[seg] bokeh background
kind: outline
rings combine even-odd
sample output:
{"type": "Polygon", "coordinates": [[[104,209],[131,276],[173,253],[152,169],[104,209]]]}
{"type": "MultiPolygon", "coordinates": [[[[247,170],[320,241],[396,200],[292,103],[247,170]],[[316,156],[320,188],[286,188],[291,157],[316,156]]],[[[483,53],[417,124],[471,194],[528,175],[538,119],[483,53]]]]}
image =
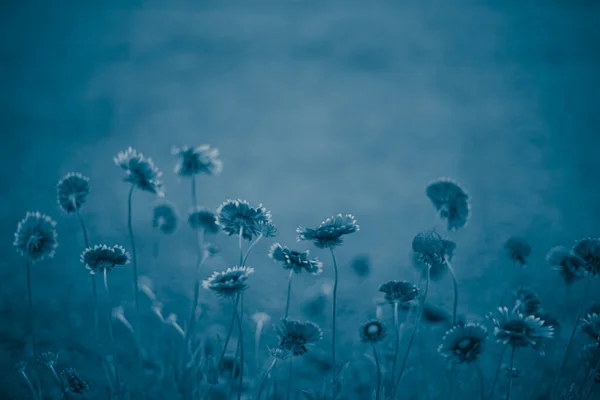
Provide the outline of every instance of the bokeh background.
{"type": "MultiPolygon", "coordinates": [[[[79,171],[91,178],[92,193],[83,211],[94,243],[129,243],[126,234],[127,185],[111,158],[130,145],[152,158],[163,171],[167,196],[185,215],[190,205],[189,182],[176,178],[171,146],[209,144],[220,149],[225,168],[220,177],[201,177],[198,189],[200,204],[213,209],[229,197],[263,204],[272,212],[281,244],[311,250],[326,263],[321,278],[303,277],[295,282],[291,314],[304,319],[300,305],[308,292],[333,278],[329,254],[294,240],[297,225],[314,226],[333,213],[354,213],[361,227],[338,252],[341,266],[340,342],[354,351],[367,351],[357,344],[357,322],[373,314],[378,284],[390,279],[418,279],[410,260],[410,242],[417,232],[435,225],[435,212],[423,191],[427,184],[441,175],[457,179],[472,197],[472,215],[468,228],[448,235],[459,244],[455,260],[460,290],[459,312],[475,320],[493,309],[515,273],[501,246],[512,234],[528,238],[534,250],[523,281],[539,293],[546,308],[568,314],[577,307],[577,297],[565,299],[565,287],[543,259],[551,245],[570,244],[580,237],[598,235],[599,212],[600,84],[600,6],[592,1],[525,0],[289,1],[208,1],[2,2],[0,17],[0,118],[1,122],[0,273],[0,385],[3,398],[25,398],[26,392],[11,367],[24,356],[26,297],[25,264],[11,246],[16,224],[29,209],[48,213],[58,221],[60,247],[54,260],[35,265],[33,284],[43,349],[60,351],[62,360],[79,368],[93,381],[95,367],[85,364],[91,338],[92,305],[88,275],[78,259],[84,243],[76,220],[59,213],[54,185],[65,172],[79,171]],[[359,280],[348,266],[353,256],[370,255],[371,276],[359,280]]],[[[167,308],[184,316],[190,298],[190,277],[194,258],[193,233],[184,222],[174,237],[163,237],[151,228],[153,197],[135,193],[134,226],[138,237],[141,274],[150,277],[167,308]],[[161,240],[158,260],[153,257],[156,240],[161,240]]],[[[252,312],[265,311],[278,318],[285,300],[286,273],[266,257],[269,242],[262,242],[248,263],[257,269],[247,296],[248,327],[252,312]]],[[[205,272],[235,264],[237,241],[221,235],[215,239],[223,251],[205,272]]],[[[132,301],[129,269],[111,275],[118,301],[132,301]]],[[[444,281],[431,288],[431,301],[451,307],[451,282],[444,281]]],[[[217,321],[223,314],[214,296],[202,294],[217,321]]],[[[551,380],[559,365],[545,363],[544,376],[551,380]]],[[[440,333],[424,346],[434,355],[440,333]]],[[[529,393],[524,381],[514,387],[529,393]]],[[[323,320],[327,343],[330,324],[323,320]]],[[[597,281],[591,297],[600,295],[597,281]]],[[[419,398],[417,387],[407,389],[419,398]]]]}

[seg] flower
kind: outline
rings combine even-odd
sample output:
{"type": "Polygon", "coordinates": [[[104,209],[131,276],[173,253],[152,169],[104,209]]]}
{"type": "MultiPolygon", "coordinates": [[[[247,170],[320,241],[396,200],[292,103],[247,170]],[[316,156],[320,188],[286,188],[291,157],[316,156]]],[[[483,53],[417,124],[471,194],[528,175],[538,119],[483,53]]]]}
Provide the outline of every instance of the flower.
{"type": "Polygon", "coordinates": [[[269,257],[276,261],[282,263],[284,269],[288,270],[292,269],[295,273],[299,273],[304,270],[310,274],[316,275],[321,273],[323,265],[317,258],[310,259],[308,250],[303,252],[295,251],[283,246],[276,242],[269,250],[269,257]]]}
{"type": "Polygon", "coordinates": [[[68,213],[74,213],[78,211],[86,201],[88,195],[90,191],[89,178],[86,177],[79,173],[67,173],[57,184],[57,201],[60,208],[68,213]]]}
{"type": "Polygon", "coordinates": [[[102,273],[110,270],[117,266],[122,266],[128,264],[130,261],[130,255],[121,245],[115,245],[111,247],[104,244],[86,248],[81,254],[80,261],[84,264],[91,274],[102,273]]]}
{"type": "Polygon", "coordinates": [[[351,262],[351,267],[357,276],[363,278],[369,275],[371,270],[371,261],[369,255],[363,254],[365,255],[359,255],[353,258],[351,262]]]}
{"type": "Polygon", "coordinates": [[[208,209],[201,207],[193,207],[190,211],[188,215],[188,222],[191,228],[195,230],[201,229],[205,231],[206,233],[215,234],[219,232],[219,225],[217,225],[217,219],[216,214],[208,209]]]}
{"type": "Polygon", "coordinates": [[[530,315],[534,314],[539,311],[541,306],[541,302],[538,297],[536,293],[529,289],[525,288],[520,288],[514,292],[515,302],[515,310],[521,313],[526,315],[530,315]]]}
{"type": "Polygon", "coordinates": [[[85,380],[81,377],[78,371],[74,368],[67,368],[62,370],[60,375],[64,385],[67,391],[76,394],[83,394],[89,390],[89,386],[85,380]]]}
{"type": "Polygon", "coordinates": [[[278,235],[278,231],[274,224],[272,222],[268,221],[259,221],[257,225],[257,229],[258,233],[264,237],[268,238],[272,238],[278,235]]]}
{"type": "Polygon", "coordinates": [[[438,212],[441,218],[447,220],[447,229],[452,231],[466,226],[470,215],[470,206],[469,197],[458,183],[448,178],[441,178],[427,185],[426,194],[431,201],[438,212]]]}
{"type": "Polygon", "coordinates": [[[586,334],[593,340],[600,344],[600,314],[588,314],[582,321],[581,330],[586,334]]]}
{"type": "Polygon", "coordinates": [[[163,195],[162,184],[159,179],[162,174],[154,164],[152,160],[143,156],[144,155],[129,147],[127,150],[119,152],[113,159],[115,164],[125,170],[126,174],[124,181],[129,182],[140,190],[159,195],[163,195]]]}
{"type": "Polygon", "coordinates": [[[583,357],[585,365],[589,368],[595,369],[600,362],[600,347],[595,343],[591,344],[588,344],[583,347],[583,357]]]}
{"type": "Polygon", "coordinates": [[[202,285],[205,289],[213,291],[222,297],[230,297],[239,294],[247,288],[246,282],[249,276],[254,272],[254,268],[233,266],[233,268],[229,268],[223,272],[214,272],[208,279],[203,281],[202,285]]]}
{"type": "Polygon", "coordinates": [[[561,327],[560,323],[556,317],[550,313],[542,309],[532,314],[532,315],[544,321],[544,326],[551,327],[553,328],[555,338],[559,334],[561,327]]]}
{"type": "Polygon", "coordinates": [[[333,248],[343,244],[342,236],[356,232],[360,229],[360,228],[356,221],[354,216],[350,214],[345,215],[339,214],[334,217],[328,218],[324,221],[315,229],[299,227],[297,229],[298,237],[298,241],[306,240],[313,241],[316,247],[321,248],[333,248]]]}
{"type": "Polygon", "coordinates": [[[14,245],[18,253],[27,258],[32,262],[42,261],[45,257],[52,258],[58,245],[56,226],[56,222],[46,215],[39,212],[27,212],[25,218],[19,222],[14,236],[14,245]]]}
{"type": "MultiPolygon", "coordinates": [[[[451,262],[456,248],[456,243],[448,239],[442,239],[443,249],[442,258],[438,257],[432,260],[433,262],[429,268],[430,280],[439,280],[443,278],[448,271],[448,266],[445,260],[451,262]]],[[[428,264],[425,263],[421,254],[413,252],[412,257],[413,265],[422,270],[422,276],[425,277],[428,264]]]]}
{"type": "Polygon", "coordinates": [[[404,308],[408,307],[413,300],[418,296],[419,290],[415,285],[407,281],[398,281],[392,280],[379,286],[379,292],[384,293],[384,297],[387,302],[391,304],[398,303],[404,308]]]}
{"type": "Polygon", "coordinates": [[[600,238],[586,238],[579,240],[573,248],[573,253],[579,257],[584,261],[585,265],[584,267],[587,272],[593,276],[600,275],[600,238]]]}
{"type": "Polygon", "coordinates": [[[488,315],[494,325],[494,336],[499,343],[508,344],[515,348],[520,348],[531,347],[543,354],[544,340],[554,337],[554,330],[552,326],[547,326],[543,320],[533,315],[525,316],[521,313],[514,311],[510,312],[506,307],[499,307],[497,313],[488,315]]]}
{"type": "Polygon", "coordinates": [[[438,348],[438,352],[449,360],[458,363],[472,363],[478,359],[482,352],[484,343],[487,336],[487,330],[483,325],[475,323],[466,323],[468,324],[455,326],[446,332],[442,339],[442,343],[438,348]]]}
{"type": "Polygon", "coordinates": [[[559,272],[564,281],[567,285],[571,285],[577,280],[585,276],[586,272],[585,267],[585,262],[572,251],[563,246],[555,246],[547,253],[546,260],[550,265],[555,267],[559,272]]]}
{"type": "Polygon", "coordinates": [[[289,349],[284,348],[280,346],[273,348],[267,348],[270,355],[275,359],[281,361],[286,359],[290,357],[291,353],[289,349]]]}
{"type": "Polygon", "coordinates": [[[164,234],[170,234],[174,233],[177,228],[178,224],[179,216],[176,208],[174,204],[168,201],[163,201],[160,203],[155,205],[153,212],[153,228],[159,228],[164,234]]]}
{"type": "Polygon", "coordinates": [[[527,259],[531,253],[531,247],[525,239],[517,237],[511,237],[505,242],[504,247],[510,258],[513,262],[524,266],[527,264],[527,259]]]}
{"type": "Polygon", "coordinates": [[[184,177],[188,177],[203,173],[210,175],[219,175],[222,171],[223,164],[219,157],[219,150],[208,145],[202,145],[193,148],[188,146],[184,146],[180,148],[175,147],[173,150],[173,155],[181,157],[175,168],[175,172],[180,176],[184,177]]]}
{"type": "Polygon", "coordinates": [[[412,249],[419,262],[426,264],[430,267],[435,264],[439,264],[445,262],[445,245],[440,235],[433,231],[424,231],[419,233],[413,238],[412,245],[412,249]]]}
{"type": "Polygon", "coordinates": [[[375,343],[379,342],[385,338],[387,331],[383,322],[377,319],[371,319],[360,326],[359,333],[361,341],[365,343],[375,343]]]}
{"type": "Polygon", "coordinates": [[[282,319],[277,327],[277,333],[280,343],[279,347],[290,352],[294,356],[300,356],[306,354],[308,351],[307,345],[308,346],[322,339],[322,330],[318,325],[310,321],[302,322],[295,320],[282,319]]]}
{"type": "Polygon", "coordinates": [[[242,234],[243,239],[250,240],[261,234],[264,227],[262,223],[271,223],[271,214],[261,204],[257,207],[252,207],[247,201],[241,200],[233,200],[229,199],[222,204],[217,210],[217,216],[216,221],[223,231],[230,236],[242,234]]]}
{"type": "Polygon", "coordinates": [[[41,353],[37,360],[39,362],[43,364],[48,368],[52,368],[57,364],[58,360],[58,353],[48,352],[44,352],[42,353],[41,353]]]}

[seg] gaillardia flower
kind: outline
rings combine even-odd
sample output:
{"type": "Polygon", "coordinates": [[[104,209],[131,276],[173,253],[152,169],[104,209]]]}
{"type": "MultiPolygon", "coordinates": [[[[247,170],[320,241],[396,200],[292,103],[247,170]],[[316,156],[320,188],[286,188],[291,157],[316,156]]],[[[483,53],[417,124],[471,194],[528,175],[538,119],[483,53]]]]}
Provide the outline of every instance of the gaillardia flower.
{"type": "Polygon", "coordinates": [[[89,390],[89,386],[85,380],[81,376],[77,370],[73,368],[67,368],[62,370],[60,375],[64,386],[68,392],[76,394],[83,394],[89,390]]]}
{"type": "Polygon", "coordinates": [[[570,250],[563,246],[556,246],[551,248],[546,257],[546,261],[558,271],[566,284],[569,285],[573,284],[576,280],[580,279],[586,275],[585,262],[570,250]]]}
{"type": "Polygon", "coordinates": [[[223,272],[214,272],[208,279],[203,281],[202,285],[205,289],[213,291],[221,297],[230,297],[239,294],[247,288],[247,279],[254,272],[254,268],[234,266],[236,267],[229,268],[223,272]]]}
{"type": "Polygon", "coordinates": [[[587,272],[588,273],[594,276],[600,275],[600,238],[585,238],[580,240],[579,240],[573,248],[573,253],[579,257],[584,261],[585,265],[584,267],[587,272]]]}
{"type": "Polygon", "coordinates": [[[80,209],[85,202],[90,191],[89,178],[86,177],[79,173],[67,173],[57,184],[57,203],[62,210],[68,213],[74,213],[80,210],[80,209]]]}
{"type": "Polygon", "coordinates": [[[511,237],[505,242],[504,247],[510,259],[515,263],[521,266],[525,266],[527,264],[527,260],[531,253],[531,247],[528,242],[524,239],[519,237],[511,237]]]}
{"type": "Polygon", "coordinates": [[[208,209],[201,207],[193,207],[190,211],[188,215],[188,223],[192,229],[197,230],[204,230],[204,232],[211,234],[215,234],[219,232],[219,226],[217,223],[217,218],[216,214],[208,209]]]}
{"type": "Polygon", "coordinates": [[[445,251],[446,251],[444,242],[441,236],[437,233],[433,231],[424,231],[419,233],[413,238],[412,245],[412,249],[419,262],[423,263],[431,267],[433,264],[440,264],[445,262],[445,251]]]}
{"type": "Polygon", "coordinates": [[[265,228],[263,224],[271,223],[271,214],[261,204],[257,207],[252,207],[247,201],[241,200],[230,200],[224,202],[217,210],[217,223],[225,233],[231,236],[241,234],[243,238],[249,241],[261,234],[265,228]]]}
{"type": "Polygon", "coordinates": [[[536,293],[529,289],[525,288],[519,288],[514,292],[515,304],[514,309],[520,313],[527,315],[531,315],[536,313],[540,310],[541,302],[538,297],[536,293]]]}
{"type": "Polygon", "coordinates": [[[45,257],[52,258],[58,245],[56,226],[56,222],[46,215],[39,212],[27,212],[25,218],[19,222],[14,236],[14,245],[18,253],[27,258],[32,262],[42,261],[45,257]]]}
{"type": "Polygon", "coordinates": [[[278,231],[274,224],[270,221],[260,221],[259,223],[258,221],[257,229],[258,233],[264,237],[268,238],[272,238],[278,235],[278,231]]]}
{"type": "Polygon", "coordinates": [[[427,185],[426,194],[438,212],[441,218],[447,220],[447,229],[452,231],[462,228],[467,224],[470,214],[470,200],[468,196],[458,183],[448,178],[441,178],[427,185]]]}
{"type": "Polygon", "coordinates": [[[278,243],[276,243],[270,248],[269,255],[272,259],[281,263],[284,269],[288,270],[292,269],[296,274],[304,271],[314,275],[321,274],[323,265],[317,258],[309,258],[309,251],[300,252],[298,251],[292,250],[278,243]]]}
{"type": "Polygon", "coordinates": [[[114,160],[115,164],[123,169],[126,173],[124,180],[130,183],[140,190],[159,195],[163,195],[162,188],[162,184],[159,179],[162,174],[154,164],[152,160],[143,156],[143,155],[130,147],[126,150],[118,153],[114,160]]]}
{"type": "Polygon", "coordinates": [[[343,244],[342,236],[356,232],[360,229],[353,215],[349,214],[345,215],[339,214],[333,217],[328,218],[324,221],[315,229],[299,227],[297,229],[298,237],[298,241],[302,241],[304,240],[311,241],[319,248],[333,248],[343,244]]]}
{"type": "Polygon", "coordinates": [[[282,349],[287,350],[294,356],[300,356],[306,354],[309,349],[306,347],[322,339],[322,330],[318,325],[310,321],[302,322],[295,320],[282,319],[277,327],[277,333],[280,343],[279,347],[282,349]]]}
{"type": "Polygon", "coordinates": [[[582,321],[581,330],[593,340],[597,342],[600,346],[600,314],[588,314],[582,321]]]}
{"type": "Polygon", "coordinates": [[[522,313],[509,311],[506,307],[499,307],[495,314],[490,314],[488,318],[494,323],[494,336],[499,343],[508,344],[515,348],[520,348],[531,347],[543,354],[543,349],[545,344],[545,340],[553,338],[554,334],[554,329],[546,325],[544,321],[534,315],[524,316],[522,313]]]}
{"type": "Polygon", "coordinates": [[[382,321],[376,319],[372,319],[362,324],[359,330],[359,335],[362,342],[367,343],[376,343],[381,341],[387,336],[387,331],[385,326],[382,321]]]}
{"type": "Polygon", "coordinates": [[[384,297],[387,302],[391,304],[398,303],[401,307],[405,308],[409,307],[412,301],[417,298],[419,292],[417,287],[409,281],[400,281],[392,280],[379,286],[379,292],[384,293],[384,297]]]}
{"type": "Polygon", "coordinates": [[[219,157],[219,152],[217,148],[212,148],[208,145],[203,145],[195,147],[184,146],[180,148],[175,147],[173,150],[173,154],[179,157],[179,161],[175,167],[175,171],[179,176],[188,177],[203,173],[210,175],[219,175],[222,171],[223,164],[219,157]]]}
{"type": "Polygon", "coordinates": [[[125,265],[130,262],[130,255],[121,245],[115,245],[111,247],[106,245],[97,245],[93,247],[89,247],[82,252],[80,259],[81,261],[92,274],[107,272],[116,267],[125,265]]]}
{"type": "Polygon", "coordinates": [[[448,271],[448,267],[446,261],[447,260],[451,262],[456,248],[456,243],[448,239],[442,239],[443,249],[443,255],[441,258],[437,257],[432,260],[434,262],[429,266],[424,261],[422,255],[413,251],[412,256],[413,265],[422,271],[422,276],[425,277],[426,269],[424,268],[429,267],[430,279],[438,281],[442,279],[448,271]]]}
{"type": "Polygon", "coordinates": [[[170,234],[174,233],[178,226],[179,216],[177,210],[175,206],[172,202],[166,201],[162,201],[155,205],[153,211],[153,220],[152,224],[154,228],[159,228],[162,232],[166,234],[170,234]]]}
{"type": "Polygon", "coordinates": [[[468,323],[464,325],[457,325],[446,332],[442,339],[442,343],[438,348],[438,352],[452,362],[459,363],[472,363],[478,359],[482,352],[484,343],[487,336],[487,329],[480,324],[472,323],[468,323]]]}

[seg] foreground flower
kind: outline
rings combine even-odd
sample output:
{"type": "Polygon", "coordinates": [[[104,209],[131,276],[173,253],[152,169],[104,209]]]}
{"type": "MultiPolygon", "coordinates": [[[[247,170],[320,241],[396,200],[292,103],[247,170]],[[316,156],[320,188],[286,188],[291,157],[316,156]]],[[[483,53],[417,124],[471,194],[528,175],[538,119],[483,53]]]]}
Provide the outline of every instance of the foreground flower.
{"type": "Polygon", "coordinates": [[[254,268],[234,266],[236,267],[230,268],[223,272],[214,272],[212,276],[202,282],[202,285],[205,289],[213,291],[218,295],[222,297],[232,297],[244,291],[247,287],[247,279],[254,272],[254,268]]]}
{"type": "Polygon", "coordinates": [[[81,261],[92,274],[107,272],[116,267],[125,265],[130,262],[130,255],[121,245],[115,245],[111,247],[104,245],[97,245],[93,247],[89,247],[82,252],[80,259],[81,261]]]}
{"type": "Polygon", "coordinates": [[[458,183],[448,178],[441,178],[429,184],[426,189],[426,194],[438,212],[441,218],[447,220],[447,230],[456,230],[462,228],[467,224],[470,214],[470,206],[469,197],[458,183]]]}
{"type": "Polygon", "coordinates": [[[558,270],[566,285],[572,285],[577,280],[581,279],[586,275],[585,262],[570,250],[563,246],[554,246],[548,253],[546,257],[546,262],[558,270]]]}
{"type": "Polygon", "coordinates": [[[174,233],[178,226],[179,216],[176,208],[174,204],[167,201],[163,201],[156,205],[153,210],[153,228],[159,228],[164,234],[170,234],[174,233]]]}
{"type": "Polygon", "coordinates": [[[540,310],[541,302],[538,297],[536,293],[526,288],[519,288],[514,294],[515,299],[515,303],[514,310],[525,315],[531,315],[536,313],[540,310]]]}
{"type": "Polygon", "coordinates": [[[282,319],[277,327],[277,333],[280,343],[279,347],[290,352],[293,356],[302,356],[308,352],[308,346],[322,339],[322,330],[318,325],[310,321],[302,322],[295,320],[282,319]]]}
{"type": "Polygon", "coordinates": [[[573,249],[573,253],[579,257],[584,261],[585,265],[584,267],[587,272],[588,273],[594,276],[600,275],[600,238],[586,238],[578,241],[573,249]]]}
{"type": "Polygon", "coordinates": [[[298,241],[302,241],[304,240],[311,241],[319,248],[333,248],[343,244],[343,236],[352,233],[357,232],[360,228],[353,215],[349,214],[345,215],[339,214],[333,217],[328,218],[324,221],[315,229],[299,227],[297,229],[298,237],[298,241]]]}
{"type": "Polygon", "coordinates": [[[494,325],[494,336],[499,343],[508,344],[515,348],[523,348],[530,347],[538,351],[543,354],[543,350],[546,340],[554,337],[554,329],[546,325],[544,321],[532,315],[526,316],[518,312],[511,312],[505,307],[499,307],[496,313],[489,316],[494,325]]]}
{"type": "Polygon", "coordinates": [[[509,257],[514,263],[518,264],[523,267],[527,264],[527,260],[531,253],[531,247],[528,242],[524,239],[519,237],[511,237],[505,242],[504,247],[509,257]]]}
{"type": "Polygon", "coordinates": [[[584,318],[582,320],[581,330],[600,345],[600,314],[591,314],[584,318]]]}
{"type": "Polygon", "coordinates": [[[292,250],[276,242],[270,249],[269,254],[270,258],[281,263],[284,269],[289,270],[293,270],[295,274],[304,271],[310,274],[316,275],[322,273],[322,263],[316,258],[309,258],[310,253],[308,250],[303,252],[292,250]]]}
{"type": "Polygon", "coordinates": [[[409,281],[398,281],[392,280],[379,286],[379,292],[384,293],[385,300],[392,305],[396,303],[405,308],[410,306],[411,302],[417,298],[419,292],[417,287],[409,281]]]}
{"type": "Polygon", "coordinates": [[[484,343],[487,336],[487,329],[480,324],[472,323],[466,323],[468,324],[456,326],[446,332],[438,349],[439,353],[450,361],[458,363],[472,363],[478,359],[482,352],[484,343]]]}
{"type": "Polygon", "coordinates": [[[190,210],[188,217],[188,223],[192,229],[197,230],[204,230],[204,232],[211,234],[215,234],[219,232],[219,227],[217,224],[217,218],[216,214],[208,209],[201,207],[195,207],[190,210]]]}
{"type": "Polygon", "coordinates": [[[57,201],[60,208],[68,213],[74,213],[80,210],[80,209],[85,202],[90,191],[89,178],[86,177],[79,173],[67,173],[57,184],[57,201]]]}
{"type": "Polygon", "coordinates": [[[46,215],[39,212],[27,212],[25,218],[19,222],[14,236],[14,245],[18,253],[25,257],[30,261],[34,263],[42,260],[47,257],[52,259],[58,246],[56,226],[56,222],[46,215]]]}
{"type": "Polygon", "coordinates": [[[419,261],[431,267],[432,265],[437,264],[444,263],[445,258],[445,245],[441,236],[433,231],[424,231],[419,233],[413,238],[412,245],[412,249],[419,261]]]}
{"type": "Polygon", "coordinates": [[[360,338],[362,342],[367,343],[376,343],[381,341],[387,336],[387,332],[384,323],[377,319],[373,319],[366,322],[360,327],[359,332],[360,338]]]}
{"type": "Polygon", "coordinates": [[[235,235],[242,235],[243,239],[250,241],[257,236],[261,234],[262,224],[271,222],[271,214],[261,204],[257,207],[252,207],[247,201],[241,200],[226,200],[217,210],[217,224],[221,227],[224,232],[230,236],[235,235]]]}
{"type": "Polygon", "coordinates": [[[180,176],[187,177],[203,173],[210,175],[219,175],[222,171],[223,164],[219,157],[219,150],[208,145],[203,145],[195,147],[183,146],[182,148],[173,148],[173,154],[180,158],[175,168],[175,172],[180,176]]]}
{"type": "Polygon", "coordinates": [[[114,163],[125,171],[126,175],[124,181],[129,182],[137,188],[157,195],[162,195],[162,184],[159,179],[162,174],[154,164],[152,160],[143,156],[144,155],[129,147],[127,150],[120,152],[113,158],[114,163]]]}
{"type": "Polygon", "coordinates": [[[73,368],[66,368],[61,371],[61,378],[63,382],[64,386],[68,392],[76,394],[83,394],[89,390],[89,386],[85,380],[81,376],[77,370],[73,368]]]}

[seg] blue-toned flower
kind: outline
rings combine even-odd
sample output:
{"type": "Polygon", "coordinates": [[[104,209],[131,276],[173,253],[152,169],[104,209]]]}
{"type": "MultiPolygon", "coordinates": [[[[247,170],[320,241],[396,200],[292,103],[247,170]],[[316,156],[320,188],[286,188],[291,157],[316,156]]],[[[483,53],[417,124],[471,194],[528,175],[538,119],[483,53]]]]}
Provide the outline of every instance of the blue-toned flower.
{"type": "Polygon", "coordinates": [[[281,361],[287,359],[291,356],[292,356],[290,349],[284,347],[278,346],[279,347],[271,348],[267,348],[268,351],[271,356],[272,357],[277,360],[281,361]]]}
{"type": "Polygon", "coordinates": [[[124,181],[129,182],[137,188],[144,191],[163,196],[162,184],[159,179],[162,174],[154,164],[151,159],[144,157],[144,155],[130,147],[126,150],[118,153],[114,160],[115,164],[123,169],[126,174],[124,181]]]}
{"type": "Polygon", "coordinates": [[[173,149],[173,154],[179,157],[179,160],[175,168],[175,172],[180,176],[184,177],[188,177],[203,173],[210,175],[219,175],[222,171],[223,164],[219,157],[219,151],[215,148],[211,148],[208,144],[195,147],[185,146],[173,149]]]}
{"type": "Polygon", "coordinates": [[[80,259],[83,264],[84,264],[91,274],[102,273],[105,271],[109,271],[118,266],[122,266],[128,264],[130,261],[130,255],[122,246],[118,245],[111,246],[103,245],[97,245],[93,247],[89,247],[82,252],[80,259]]]}
{"type": "Polygon", "coordinates": [[[515,348],[523,348],[530,347],[538,351],[543,354],[543,350],[546,340],[554,337],[554,328],[546,325],[545,321],[533,315],[526,316],[516,311],[510,311],[505,307],[499,307],[496,313],[490,314],[488,317],[494,325],[494,336],[499,343],[508,344],[515,348]]]}
{"type": "Polygon", "coordinates": [[[188,217],[188,223],[192,229],[197,230],[204,230],[204,232],[211,234],[215,234],[219,232],[220,229],[217,223],[217,218],[216,214],[208,209],[201,207],[195,207],[190,210],[188,217]]]}
{"type": "Polygon", "coordinates": [[[441,236],[437,233],[433,231],[424,231],[419,233],[413,238],[412,245],[412,249],[415,255],[420,262],[430,266],[443,263],[445,262],[445,245],[441,236]]]}
{"type": "Polygon", "coordinates": [[[584,277],[587,273],[585,267],[585,262],[578,256],[574,252],[563,246],[556,246],[551,248],[546,257],[547,262],[557,270],[558,270],[562,278],[567,285],[571,285],[576,281],[584,277]]]}
{"type": "Polygon", "coordinates": [[[365,254],[356,256],[352,259],[351,264],[352,269],[356,275],[362,278],[366,277],[370,274],[371,270],[371,260],[369,256],[365,254]]]}
{"type": "Polygon", "coordinates": [[[58,245],[56,226],[56,222],[46,215],[39,212],[27,212],[25,218],[19,222],[14,236],[14,245],[18,253],[27,258],[32,262],[42,261],[45,257],[52,258],[58,245]]]}
{"type": "Polygon", "coordinates": [[[357,232],[360,228],[356,221],[354,216],[350,214],[345,215],[339,214],[333,217],[328,218],[324,221],[315,229],[299,227],[297,228],[298,238],[299,241],[306,240],[311,241],[319,248],[333,248],[343,244],[343,236],[352,233],[357,232]]]}
{"type": "Polygon", "coordinates": [[[222,204],[217,210],[217,223],[225,233],[230,236],[242,234],[243,239],[251,240],[261,234],[265,227],[263,224],[271,223],[271,214],[261,204],[257,207],[252,207],[247,201],[241,200],[233,200],[229,199],[222,204]]]}
{"type": "Polygon", "coordinates": [[[247,278],[254,272],[254,268],[234,266],[236,267],[229,268],[223,272],[214,272],[208,279],[203,281],[202,285],[205,289],[213,291],[221,297],[229,297],[234,296],[247,289],[247,278]]]}
{"type": "Polygon", "coordinates": [[[376,343],[381,341],[385,338],[387,334],[387,330],[383,322],[377,319],[372,319],[362,324],[359,330],[359,335],[362,342],[367,343],[376,343]]]}
{"type": "Polygon", "coordinates": [[[50,352],[45,352],[41,353],[37,360],[39,362],[49,368],[52,368],[57,364],[58,360],[58,353],[50,352]]]}
{"type": "Polygon", "coordinates": [[[284,269],[288,270],[291,269],[296,273],[304,271],[314,275],[321,274],[323,265],[317,258],[309,258],[309,251],[300,252],[298,251],[292,250],[278,243],[276,243],[270,248],[269,255],[272,259],[281,263],[284,269]]]}
{"type": "Polygon", "coordinates": [[[264,237],[268,238],[272,238],[278,235],[278,231],[274,224],[270,221],[260,221],[257,225],[257,229],[258,233],[264,237]]]}
{"type": "Polygon", "coordinates": [[[600,314],[589,314],[584,318],[582,319],[581,330],[593,340],[600,344],[600,314]]]}
{"type": "Polygon", "coordinates": [[[504,248],[508,255],[511,260],[515,263],[521,266],[525,266],[529,257],[531,253],[531,247],[528,242],[524,239],[519,237],[511,237],[504,243],[504,248]]]}
{"type": "Polygon", "coordinates": [[[448,271],[448,267],[446,260],[450,262],[452,261],[456,247],[456,243],[448,239],[442,239],[443,250],[442,257],[435,257],[429,261],[433,262],[430,266],[425,262],[421,253],[413,252],[412,257],[413,265],[422,271],[422,276],[425,277],[426,273],[426,267],[429,267],[430,280],[439,281],[445,276],[448,271]]]}
{"type": "Polygon", "coordinates": [[[64,386],[67,391],[68,392],[76,394],[83,394],[89,390],[89,386],[85,380],[81,376],[78,371],[74,368],[67,368],[62,370],[60,375],[64,386]]]}
{"type": "Polygon", "coordinates": [[[79,173],[67,173],[57,184],[57,201],[60,208],[68,213],[74,213],[80,210],[80,209],[85,202],[90,191],[89,178],[86,177],[79,173]]]}
{"type": "Polygon", "coordinates": [[[540,310],[541,306],[541,302],[539,298],[536,293],[529,289],[525,288],[519,288],[514,292],[515,304],[514,309],[520,313],[527,315],[531,315],[536,313],[540,310]]]}
{"type": "Polygon", "coordinates": [[[162,201],[155,205],[153,211],[153,228],[159,228],[164,234],[170,234],[174,233],[178,226],[179,218],[177,210],[175,206],[172,202],[166,201],[162,201]]]}
{"type": "Polygon", "coordinates": [[[470,215],[470,201],[469,197],[456,181],[448,178],[441,178],[427,185],[426,194],[438,212],[441,218],[447,220],[447,229],[452,231],[466,226],[470,215]]]}
{"type": "Polygon", "coordinates": [[[411,302],[417,298],[419,291],[415,285],[407,281],[400,281],[392,280],[379,286],[379,292],[384,293],[384,297],[387,302],[391,304],[398,303],[401,307],[406,308],[410,306],[411,302]]]}
{"type": "MultiPolygon", "coordinates": [[[[583,358],[584,362],[587,367],[595,370],[600,362],[600,348],[597,343],[591,343],[593,344],[588,344],[583,347],[583,358]]],[[[595,372],[600,373],[600,370],[595,372]]]]}
{"type": "Polygon", "coordinates": [[[582,259],[585,263],[585,270],[590,274],[594,276],[600,275],[600,238],[585,238],[580,240],[579,240],[573,248],[573,253],[582,259]]]}
{"type": "Polygon", "coordinates": [[[450,361],[457,363],[471,363],[477,360],[482,353],[485,340],[487,336],[487,329],[480,324],[474,323],[468,323],[463,325],[457,325],[446,332],[442,339],[442,343],[438,348],[438,352],[450,361]]]}
{"type": "Polygon", "coordinates": [[[280,343],[279,347],[282,349],[287,350],[294,356],[302,356],[308,352],[308,346],[322,339],[322,330],[318,325],[310,321],[302,322],[296,320],[282,319],[276,329],[280,343]]]}

